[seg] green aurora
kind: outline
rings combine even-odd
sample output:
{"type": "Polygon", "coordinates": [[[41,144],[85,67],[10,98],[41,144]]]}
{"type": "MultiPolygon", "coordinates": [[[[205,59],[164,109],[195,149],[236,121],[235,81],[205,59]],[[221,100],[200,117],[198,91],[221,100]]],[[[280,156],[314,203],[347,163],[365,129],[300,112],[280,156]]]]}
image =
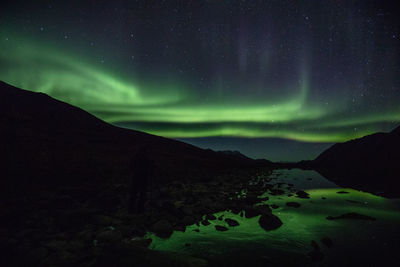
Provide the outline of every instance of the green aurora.
{"type": "MultiPolygon", "coordinates": [[[[172,138],[227,136],[256,138],[265,137],[283,138],[308,142],[340,142],[359,137],[381,130],[383,125],[388,128],[400,121],[400,106],[349,115],[346,111],[346,100],[339,97],[328,105],[313,100],[311,84],[312,74],[308,71],[306,66],[302,67],[301,82],[293,85],[292,94],[279,97],[251,97],[232,95],[221,96],[210,93],[206,97],[191,86],[190,82],[171,79],[156,79],[139,80],[136,74],[119,72],[117,66],[94,63],[89,56],[83,56],[63,47],[42,43],[31,39],[2,34],[0,45],[0,79],[15,86],[33,91],[46,93],[53,97],[84,109],[106,121],[120,126],[132,128],[154,134],[172,138]]],[[[225,88],[225,93],[230,91],[225,88]]]]}

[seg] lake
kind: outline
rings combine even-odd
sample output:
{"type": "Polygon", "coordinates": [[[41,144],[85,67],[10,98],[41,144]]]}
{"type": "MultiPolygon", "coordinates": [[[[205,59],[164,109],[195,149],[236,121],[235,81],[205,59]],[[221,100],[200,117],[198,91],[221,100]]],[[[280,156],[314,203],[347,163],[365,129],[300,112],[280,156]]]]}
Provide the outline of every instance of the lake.
{"type": "MultiPolygon", "coordinates": [[[[234,227],[229,227],[224,221],[214,220],[209,226],[196,225],[188,226],[185,232],[174,232],[170,238],[164,239],[148,234],[154,240],[149,247],[154,250],[183,252],[193,256],[206,259],[216,265],[231,265],[239,266],[247,264],[254,265],[264,264],[292,266],[307,265],[325,266],[336,265],[365,265],[387,264],[400,261],[400,240],[400,201],[396,199],[388,199],[348,188],[340,188],[317,173],[318,172],[295,169],[291,170],[275,170],[270,177],[276,183],[282,183],[280,188],[287,189],[289,183],[296,189],[306,191],[311,197],[307,199],[299,198],[295,196],[281,195],[272,195],[267,192],[262,196],[268,196],[269,200],[262,202],[270,205],[274,204],[280,207],[273,209],[273,214],[279,217],[284,224],[279,228],[271,231],[266,231],[259,226],[257,217],[248,219],[227,211],[214,214],[218,217],[222,215],[226,218],[236,219],[241,225],[234,227]],[[326,216],[337,216],[353,212],[377,218],[375,221],[350,219],[327,220],[326,216]],[[323,260],[315,262],[306,256],[312,250],[311,241],[315,240],[323,255],[323,260]],[[225,232],[216,231],[215,224],[228,226],[229,230],[225,232]],[[320,240],[327,237],[332,241],[333,246],[327,247],[320,240]],[[301,206],[297,208],[287,206],[286,202],[298,202],[301,206]]],[[[256,177],[248,182],[258,184],[263,187],[263,177],[256,177]]]]}

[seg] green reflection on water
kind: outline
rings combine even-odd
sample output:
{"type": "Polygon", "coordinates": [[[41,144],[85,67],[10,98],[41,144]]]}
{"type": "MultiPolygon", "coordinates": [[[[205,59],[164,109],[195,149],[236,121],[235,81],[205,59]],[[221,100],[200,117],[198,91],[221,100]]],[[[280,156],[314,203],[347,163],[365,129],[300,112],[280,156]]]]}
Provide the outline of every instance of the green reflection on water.
{"type": "Polygon", "coordinates": [[[224,257],[228,260],[234,261],[243,256],[237,254],[247,255],[258,262],[264,262],[279,263],[284,257],[290,264],[297,265],[301,259],[300,255],[304,255],[311,251],[310,241],[315,240],[319,244],[324,255],[324,262],[331,264],[355,263],[370,262],[382,257],[400,257],[393,254],[398,246],[400,216],[398,200],[392,200],[347,188],[339,188],[315,172],[307,171],[292,170],[275,173],[275,182],[293,183],[297,189],[305,189],[310,195],[309,200],[286,195],[276,196],[266,194],[270,200],[263,202],[280,206],[272,212],[279,217],[283,223],[281,227],[272,231],[265,231],[258,224],[258,218],[247,219],[228,212],[221,212],[217,214],[237,220],[241,224],[236,227],[230,227],[223,221],[212,221],[210,226],[194,225],[187,227],[186,233],[176,232],[168,239],[161,239],[152,235],[153,241],[149,248],[157,250],[185,252],[195,256],[211,259],[224,257]],[[336,216],[350,212],[354,212],[375,217],[377,221],[349,220],[326,220],[327,215],[336,216]],[[333,240],[334,246],[327,249],[320,241],[322,237],[328,237],[333,240]],[[215,230],[214,224],[227,226],[229,230],[225,232],[219,232],[215,230]],[[287,201],[295,201],[302,205],[298,208],[285,206],[287,201]],[[337,191],[349,192],[340,195],[337,191]],[[322,185],[328,188],[315,188],[322,185]],[[351,259],[345,256],[351,254],[351,259]]]}

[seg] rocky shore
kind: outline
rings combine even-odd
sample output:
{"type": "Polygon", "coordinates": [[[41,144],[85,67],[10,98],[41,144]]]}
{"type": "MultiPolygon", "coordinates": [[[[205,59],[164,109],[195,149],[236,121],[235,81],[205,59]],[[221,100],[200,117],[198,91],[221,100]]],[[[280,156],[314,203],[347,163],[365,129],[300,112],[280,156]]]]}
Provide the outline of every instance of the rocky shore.
{"type": "Polygon", "coordinates": [[[281,220],[271,212],[273,208],[266,204],[268,197],[259,197],[266,192],[272,195],[293,194],[300,198],[308,197],[306,192],[292,190],[290,184],[284,187],[282,183],[274,183],[273,178],[268,178],[271,170],[264,170],[257,173],[242,173],[238,175],[227,175],[210,182],[202,182],[174,181],[150,190],[144,214],[130,214],[126,208],[127,188],[122,184],[110,184],[99,193],[92,195],[89,189],[86,193],[87,198],[83,201],[78,198],[86,188],[71,188],[65,187],[59,192],[44,192],[15,199],[10,198],[2,204],[2,226],[0,230],[1,240],[1,251],[7,255],[7,260],[16,266],[23,264],[31,266],[109,266],[110,261],[115,266],[130,266],[137,263],[146,266],[155,266],[167,262],[174,266],[206,266],[208,261],[176,253],[157,252],[147,249],[152,240],[145,237],[146,233],[152,232],[162,238],[167,238],[175,231],[185,231],[187,226],[195,224],[210,225],[210,221],[217,220],[216,231],[226,231],[240,224],[230,217],[218,218],[213,214],[222,211],[230,211],[246,218],[259,217],[259,226],[268,231],[279,228],[282,224],[281,220]]]}

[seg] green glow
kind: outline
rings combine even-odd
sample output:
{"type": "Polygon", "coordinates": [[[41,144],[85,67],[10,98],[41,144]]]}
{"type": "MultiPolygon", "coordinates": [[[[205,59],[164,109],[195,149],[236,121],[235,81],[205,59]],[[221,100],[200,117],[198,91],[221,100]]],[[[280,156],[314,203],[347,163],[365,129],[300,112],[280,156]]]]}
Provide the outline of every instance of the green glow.
{"type": "MultiPolygon", "coordinates": [[[[246,96],[246,99],[236,95],[216,96],[203,96],[199,90],[188,83],[174,81],[171,77],[169,82],[153,80],[139,82],[134,73],[122,75],[118,68],[92,61],[87,58],[75,55],[61,48],[51,47],[29,39],[16,37],[9,34],[8,40],[2,38],[0,42],[0,79],[24,89],[46,93],[56,98],[85,109],[108,122],[168,137],[197,137],[220,136],[253,137],[275,137],[312,142],[340,142],[372,133],[378,130],[376,124],[384,122],[393,123],[399,121],[400,109],[368,114],[350,116],[337,112],[346,108],[339,100],[329,106],[311,100],[312,89],[310,83],[311,75],[306,66],[303,66],[300,82],[291,88],[292,95],[279,98],[271,97],[267,94],[261,97],[246,96]],[[202,101],[206,97],[211,100],[202,101]]],[[[225,92],[229,92],[229,88],[221,88],[225,92]]]]}
{"type": "MultiPolygon", "coordinates": [[[[309,171],[291,170],[293,171],[282,171],[283,175],[279,176],[277,182],[293,183],[298,188],[304,188],[310,195],[311,199],[302,199],[284,195],[276,196],[265,194],[270,198],[265,204],[276,204],[280,207],[272,211],[284,222],[281,227],[272,231],[264,231],[258,224],[258,218],[247,219],[228,212],[217,213],[238,221],[240,225],[236,227],[229,227],[222,221],[211,221],[211,226],[193,225],[187,228],[185,233],[175,231],[169,239],[162,239],[150,234],[153,241],[151,248],[156,250],[179,251],[195,255],[199,257],[207,257],[211,254],[233,255],[236,251],[245,250],[249,248],[253,250],[252,257],[264,256],[267,251],[285,251],[305,254],[310,251],[310,241],[315,239],[318,243],[322,237],[327,236],[334,240],[334,248],[328,249],[321,247],[328,262],[335,262],[340,255],[345,255],[352,246],[359,246],[359,253],[363,253],[367,247],[378,250],[382,249],[383,240],[396,240],[397,227],[400,222],[400,213],[395,200],[391,200],[381,197],[347,188],[339,188],[315,172],[309,171]],[[344,220],[330,221],[325,218],[330,215],[335,216],[351,212],[355,212],[375,217],[377,220],[372,223],[365,221],[344,220]],[[225,232],[215,231],[214,224],[226,225],[230,229],[225,232]],[[301,208],[294,208],[285,206],[287,201],[295,201],[301,204],[301,208]],[[346,190],[349,194],[338,194],[338,190],[346,190]],[[188,248],[184,243],[191,243],[188,248]],[[327,188],[317,188],[319,185],[327,188]],[[199,232],[192,231],[199,228],[199,232]]],[[[353,255],[354,257],[364,259],[364,255],[353,255]]],[[[273,254],[267,256],[274,258],[273,254]]]]}

